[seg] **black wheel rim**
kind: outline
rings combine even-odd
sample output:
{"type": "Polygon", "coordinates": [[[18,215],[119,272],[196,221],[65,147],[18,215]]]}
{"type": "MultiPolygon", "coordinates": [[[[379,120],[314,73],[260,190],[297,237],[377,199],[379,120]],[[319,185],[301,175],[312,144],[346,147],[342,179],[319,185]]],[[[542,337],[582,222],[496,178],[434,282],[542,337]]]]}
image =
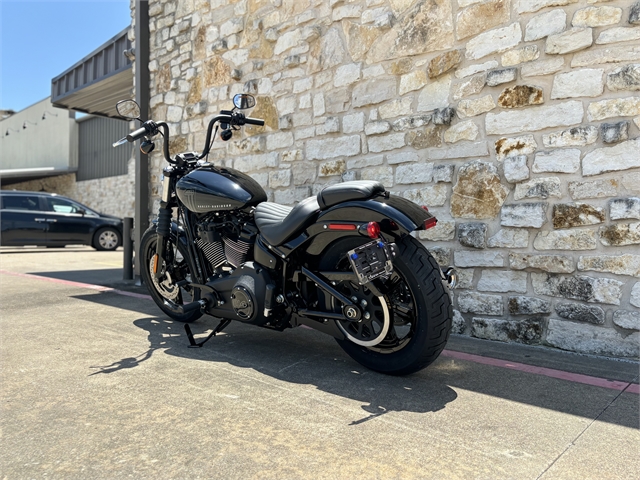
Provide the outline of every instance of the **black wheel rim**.
{"type": "Polygon", "coordinates": [[[339,325],[343,331],[355,343],[368,347],[367,343],[377,343],[381,335],[384,337],[390,325],[384,323],[389,321],[388,305],[384,298],[381,299],[365,286],[355,284],[351,282],[342,282],[337,285],[338,290],[349,298],[356,304],[360,311],[361,315],[357,322],[343,321],[338,320],[339,325]]]}
{"type": "Polygon", "coordinates": [[[391,323],[387,334],[383,340],[377,345],[368,349],[385,354],[396,352],[407,346],[415,334],[416,324],[416,314],[417,310],[414,296],[402,274],[396,268],[390,277],[381,287],[381,289],[390,306],[391,323]]]}
{"type": "MultiPolygon", "coordinates": [[[[390,324],[385,336],[380,342],[373,346],[361,346],[367,350],[384,354],[394,353],[406,347],[414,336],[416,331],[417,308],[414,296],[403,274],[396,265],[392,274],[387,279],[375,280],[375,287],[382,293],[388,311],[390,324]]],[[[370,294],[380,306],[380,299],[364,286],[355,284],[351,282],[341,282],[335,286],[343,293],[358,298],[358,304],[363,299],[367,301],[370,294]]],[[[346,331],[352,334],[362,334],[357,324],[345,321],[337,321],[346,331]]],[[[350,269],[349,262],[343,258],[337,265],[337,270],[345,271],[350,269]]],[[[332,309],[337,312],[338,303],[332,300],[332,309]]]]}

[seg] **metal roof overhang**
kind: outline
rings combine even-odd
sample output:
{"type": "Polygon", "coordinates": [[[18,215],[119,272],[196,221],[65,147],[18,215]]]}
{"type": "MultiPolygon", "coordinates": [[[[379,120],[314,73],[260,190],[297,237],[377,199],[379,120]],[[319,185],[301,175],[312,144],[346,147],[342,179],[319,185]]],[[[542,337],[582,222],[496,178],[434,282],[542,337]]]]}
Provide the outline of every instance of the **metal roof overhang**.
{"type": "Polygon", "coordinates": [[[52,80],[52,102],[55,107],[71,109],[82,112],[98,115],[119,118],[115,109],[116,101],[127,98],[131,98],[133,86],[132,62],[123,52],[131,50],[131,43],[128,38],[129,26],[93,52],[52,80]]]}
{"type": "Polygon", "coordinates": [[[25,181],[42,179],[43,178],[75,173],[78,168],[58,169],[54,167],[44,167],[42,168],[28,168],[22,169],[0,170],[0,185],[4,186],[23,182],[25,181]]]}

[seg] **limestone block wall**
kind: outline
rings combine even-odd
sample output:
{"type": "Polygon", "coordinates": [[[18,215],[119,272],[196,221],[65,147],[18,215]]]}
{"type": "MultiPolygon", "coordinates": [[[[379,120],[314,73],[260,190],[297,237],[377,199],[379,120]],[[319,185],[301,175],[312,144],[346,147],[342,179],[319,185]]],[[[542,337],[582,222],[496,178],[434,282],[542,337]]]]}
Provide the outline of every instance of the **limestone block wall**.
{"type": "Polygon", "coordinates": [[[130,159],[128,166],[128,174],[84,181],[76,182],[75,174],[71,174],[47,178],[8,185],[5,189],[9,190],[34,191],[43,191],[63,195],[79,202],[99,212],[120,217],[133,217],[135,202],[135,159],[130,159]]]}
{"type": "MultiPolygon", "coordinates": [[[[640,2],[617,0],[161,0],[150,3],[152,118],[170,122],[173,151],[202,150],[207,122],[240,91],[255,94],[259,103],[250,116],[266,118],[267,126],[247,128],[228,143],[216,143],[210,160],[248,172],[267,188],[270,200],[289,205],[317,192],[326,185],[350,179],[377,179],[393,192],[426,206],[440,219],[437,227],[418,235],[441,265],[454,264],[461,272],[461,285],[455,292],[455,332],[489,339],[546,345],[581,352],[629,357],[638,355],[640,339],[640,79],[640,2]]],[[[152,158],[151,192],[157,204],[163,159],[156,153],[152,158]]]]}

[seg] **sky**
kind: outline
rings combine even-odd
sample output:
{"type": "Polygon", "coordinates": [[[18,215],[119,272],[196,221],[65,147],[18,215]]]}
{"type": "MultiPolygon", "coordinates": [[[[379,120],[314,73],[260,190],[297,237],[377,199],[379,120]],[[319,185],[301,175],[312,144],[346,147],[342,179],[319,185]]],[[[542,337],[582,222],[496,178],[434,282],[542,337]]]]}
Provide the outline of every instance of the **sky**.
{"type": "Polygon", "coordinates": [[[38,0],[0,0],[0,109],[11,109],[19,111],[51,95],[51,80],[63,72],[130,25],[130,0],[38,0]]]}

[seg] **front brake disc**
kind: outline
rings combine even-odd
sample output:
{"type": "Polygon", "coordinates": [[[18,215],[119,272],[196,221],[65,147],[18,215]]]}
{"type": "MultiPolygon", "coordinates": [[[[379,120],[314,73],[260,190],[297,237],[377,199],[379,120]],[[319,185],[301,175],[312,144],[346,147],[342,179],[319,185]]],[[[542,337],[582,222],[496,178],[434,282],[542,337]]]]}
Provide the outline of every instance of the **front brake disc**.
{"type": "Polygon", "coordinates": [[[179,287],[174,284],[170,275],[166,270],[166,266],[163,261],[161,269],[163,281],[159,282],[154,273],[156,254],[150,260],[149,268],[151,279],[156,290],[162,297],[173,301],[179,296],[179,287]]]}

